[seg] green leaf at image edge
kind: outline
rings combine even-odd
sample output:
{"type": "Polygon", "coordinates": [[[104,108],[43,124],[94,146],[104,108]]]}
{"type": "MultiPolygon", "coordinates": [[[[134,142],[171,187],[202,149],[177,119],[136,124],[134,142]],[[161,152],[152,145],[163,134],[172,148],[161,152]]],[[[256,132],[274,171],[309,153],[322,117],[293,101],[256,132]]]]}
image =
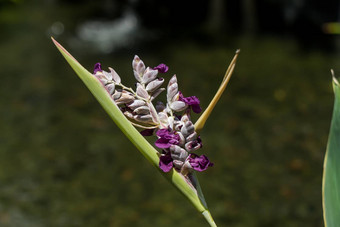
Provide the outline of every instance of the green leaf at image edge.
{"type": "Polygon", "coordinates": [[[195,181],[197,190],[189,183],[187,179],[177,172],[172,170],[168,173],[162,172],[158,166],[159,160],[158,153],[153,146],[151,146],[148,142],[135,128],[126,118],[114,102],[109,94],[100,82],[89,72],[70,54],[57,42],[52,38],[53,42],[66,60],[102,106],[115,123],[128,138],[137,148],[151,164],[183,194],[205,218],[211,226],[216,226],[216,225],[207,207],[202,193],[196,176],[194,173],[191,179],[195,181]]]}
{"type": "Polygon", "coordinates": [[[331,124],[328,142],[324,163],[323,184],[323,203],[324,221],[326,227],[336,227],[340,226],[340,89],[338,80],[333,76],[333,86],[335,97],[334,106],[331,124]]]}

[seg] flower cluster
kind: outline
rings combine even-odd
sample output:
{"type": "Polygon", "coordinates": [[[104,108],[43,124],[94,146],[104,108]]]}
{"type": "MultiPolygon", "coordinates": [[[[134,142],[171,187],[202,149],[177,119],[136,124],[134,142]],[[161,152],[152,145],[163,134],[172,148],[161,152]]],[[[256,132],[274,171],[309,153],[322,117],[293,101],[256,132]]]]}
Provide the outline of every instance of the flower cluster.
{"type": "Polygon", "coordinates": [[[164,172],[168,172],[173,168],[185,175],[194,171],[203,171],[213,165],[205,155],[201,155],[195,154],[197,150],[202,147],[202,142],[200,137],[195,130],[194,124],[191,121],[191,110],[195,113],[201,113],[200,102],[196,96],[186,97],[179,91],[176,75],[172,76],[166,88],[161,88],[165,79],[157,75],[168,71],[168,66],[161,64],[152,68],[146,67],[143,61],[136,55],[132,62],[134,76],[137,81],[135,90],[122,84],[119,75],[110,67],[108,72],[102,70],[100,63],[95,64],[94,71],[94,76],[99,79],[120,109],[133,125],[142,129],[141,134],[145,136],[152,136],[155,132],[157,139],[155,142],[155,146],[161,149],[159,166],[164,172]],[[166,90],[166,104],[158,100],[154,106],[153,102],[158,95],[166,90]]]}

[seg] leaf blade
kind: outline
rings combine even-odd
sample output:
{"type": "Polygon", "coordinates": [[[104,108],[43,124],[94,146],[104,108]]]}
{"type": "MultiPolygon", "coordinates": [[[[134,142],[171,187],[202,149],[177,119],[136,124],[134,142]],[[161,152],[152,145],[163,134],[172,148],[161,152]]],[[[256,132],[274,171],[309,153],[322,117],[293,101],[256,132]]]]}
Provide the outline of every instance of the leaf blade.
{"type": "Polygon", "coordinates": [[[333,77],[333,86],[335,97],[334,106],[329,136],[327,148],[324,162],[323,185],[323,201],[324,221],[326,227],[334,227],[339,226],[340,222],[340,89],[339,84],[335,77],[333,77]]]}

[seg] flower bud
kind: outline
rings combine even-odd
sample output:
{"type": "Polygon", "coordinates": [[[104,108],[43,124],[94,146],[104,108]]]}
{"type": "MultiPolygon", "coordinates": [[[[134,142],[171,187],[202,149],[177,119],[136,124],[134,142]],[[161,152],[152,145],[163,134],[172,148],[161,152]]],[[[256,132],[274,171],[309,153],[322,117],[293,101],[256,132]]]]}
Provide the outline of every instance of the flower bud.
{"type": "Polygon", "coordinates": [[[185,144],[185,149],[189,152],[195,151],[202,147],[202,144],[197,142],[196,140],[188,142],[185,144]]]}
{"type": "Polygon", "coordinates": [[[133,118],[137,121],[145,123],[153,123],[152,117],[149,113],[148,115],[135,115],[133,118]]]}
{"type": "Polygon", "coordinates": [[[163,78],[160,78],[156,79],[152,81],[146,86],[146,90],[149,92],[152,92],[159,88],[162,84],[163,84],[164,80],[163,78]]]}
{"type": "Polygon", "coordinates": [[[171,155],[172,159],[176,160],[185,161],[185,160],[188,156],[189,154],[186,150],[182,148],[178,145],[173,145],[170,147],[171,155]]]}
{"type": "Polygon", "coordinates": [[[121,91],[115,90],[114,95],[113,93],[112,97],[115,101],[121,97],[122,93],[121,91]]]}
{"type": "Polygon", "coordinates": [[[181,129],[181,133],[182,133],[184,137],[186,137],[194,132],[194,126],[191,121],[186,121],[188,122],[184,123],[183,127],[181,129]]]}
{"type": "Polygon", "coordinates": [[[149,114],[150,112],[149,107],[145,106],[141,106],[137,108],[133,111],[133,113],[138,114],[149,114]]]}
{"type": "Polygon", "coordinates": [[[169,81],[169,82],[168,86],[172,86],[170,85],[177,83],[177,78],[175,74],[173,77],[172,75],[172,77],[169,81]]]}
{"type": "Polygon", "coordinates": [[[98,71],[95,76],[96,76],[103,85],[105,85],[109,82],[107,81],[110,81],[108,77],[107,79],[107,76],[102,73],[105,71],[100,72],[98,71]]]}
{"type": "Polygon", "coordinates": [[[146,104],[143,100],[139,100],[137,99],[135,100],[130,104],[127,106],[131,109],[134,110],[139,107],[147,105],[146,104]]]}
{"type": "Polygon", "coordinates": [[[137,95],[143,98],[148,99],[149,97],[148,93],[140,83],[137,83],[137,86],[136,91],[137,95]]]}
{"type": "Polygon", "coordinates": [[[140,56],[135,55],[133,61],[132,62],[132,66],[135,71],[137,67],[137,64],[141,61],[139,57],[140,56]]]}
{"type": "Polygon", "coordinates": [[[170,80],[167,87],[167,101],[170,102],[172,101],[174,96],[178,93],[178,89],[177,78],[175,74],[170,80]]]}
{"type": "Polygon", "coordinates": [[[106,89],[109,93],[111,95],[114,93],[115,89],[115,84],[114,83],[109,83],[111,84],[107,84],[105,87],[106,89]]]}
{"type": "Polygon", "coordinates": [[[172,102],[172,101],[174,97],[178,92],[178,85],[179,84],[175,83],[173,84],[169,86],[168,85],[167,92],[167,100],[168,102],[172,102]]]}
{"type": "Polygon", "coordinates": [[[162,112],[158,112],[158,117],[161,123],[166,124],[168,123],[168,115],[166,113],[162,112]]]}
{"type": "Polygon", "coordinates": [[[108,81],[112,81],[112,74],[105,71],[102,71],[102,72],[108,81]]]}
{"type": "Polygon", "coordinates": [[[175,111],[178,112],[185,110],[187,107],[187,106],[184,102],[180,101],[174,101],[176,102],[172,102],[170,105],[170,108],[175,111]]]}
{"type": "Polygon", "coordinates": [[[187,114],[185,114],[181,117],[181,121],[184,123],[189,122],[187,121],[191,121],[190,120],[187,114]]]}
{"type": "Polygon", "coordinates": [[[194,132],[193,133],[187,136],[186,139],[187,142],[195,140],[197,138],[197,134],[198,133],[194,132]]]}
{"type": "Polygon", "coordinates": [[[122,104],[126,104],[130,103],[135,100],[134,96],[131,93],[124,90],[123,90],[121,94],[121,97],[119,99],[115,100],[115,101],[117,105],[122,104]]]}
{"type": "Polygon", "coordinates": [[[149,111],[152,117],[154,123],[158,123],[159,121],[158,115],[157,112],[154,107],[152,103],[149,102],[147,103],[149,111]]]}
{"type": "Polygon", "coordinates": [[[142,61],[136,54],[132,63],[133,71],[134,71],[134,75],[137,81],[141,82],[142,80],[142,76],[145,70],[145,66],[143,61],[142,61]]]}
{"type": "Polygon", "coordinates": [[[145,71],[142,77],[142,82],[143,84],[147,84],[152,81],[155,80],[158,74],[158,70],[155,70],[151,69],[148,67],[145,71]]]}
{"type": "Polygon", "coordinates": [[[114,69],[113,70],[110,66],[109,68],[110,72],[111,72],[112,78],[113,79],[115,83],[120,84],[121,83],[121,79],[114,69]]]}
{"type": "MultiPolygon", "coordinates": [[[[177,134],[178,134],[180,138],[179,143],[180,146],[183,146],[185,144],[186,140],[182,133],[181,132],[177,132],[177,134]]],[[[176,127],[175,128],[176,130],[176,127]]]]}
{"type": "Polygon", "coordinates": [[[123,114],[127,117],[133,119],[134,117],[133,113],[129,111],[124,111],[123,114]]]}

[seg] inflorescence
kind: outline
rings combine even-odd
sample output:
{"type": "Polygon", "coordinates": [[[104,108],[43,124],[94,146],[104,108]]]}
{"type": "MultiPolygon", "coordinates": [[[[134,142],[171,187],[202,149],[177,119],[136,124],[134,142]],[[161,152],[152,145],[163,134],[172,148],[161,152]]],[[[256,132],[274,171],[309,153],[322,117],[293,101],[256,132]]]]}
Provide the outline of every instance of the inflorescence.
{"type": "Polygon", "coordinates": [[[159,73],[166,73],[169,67],[162,63],[154,68],[146,67],[143,61],[136,55],[132,62],[134,76],[137,81],[135,90],[122,84],[119,76],[112,68],[108,68],[110,72],[103,71],[100,63],[96,63],[94,67],[94,76],[99,79],[116,104],[133,125],[142,129],[141,134],[144,136],[150,136],[156,133],[157,139],[155,142],[155,146],[161,149],[159,164],[160,169],[165,172],[169,172],[173,168],[181,173],[185,175],[194,171],[203,171],[213,165],[205,155],[199,155],[195,152],[202,147],[202,142],[200,137],[195,130],[194,124],[191,121],[191,110],[195,113],[201,113],[200,100],[195,96],[186,97],[179,91],[176,75],[172,76],[166,89],[161,87],[164,82],[164,78],[158,76],[159,73]],[[167,103],[157,101],[154,106],[153,102],[158,95],[165,90],[167,91],[166,97],[167,103]]]}

